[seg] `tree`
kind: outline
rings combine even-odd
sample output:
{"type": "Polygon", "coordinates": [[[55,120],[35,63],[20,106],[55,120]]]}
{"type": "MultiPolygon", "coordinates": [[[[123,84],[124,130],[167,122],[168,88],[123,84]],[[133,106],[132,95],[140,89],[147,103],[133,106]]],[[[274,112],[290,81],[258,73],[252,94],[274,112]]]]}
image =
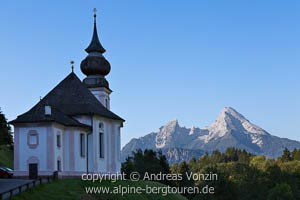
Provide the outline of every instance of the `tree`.
{"type": "Polygon", "coordinates": [[[135,171],[134,166],[135,168],[132,157],[128,157],[125,162],[121,164],[121,169],[122,173],[123,173],[127,176],[124,178],[128,179],[130,178],[129,176],[131,172],[135,171]]]}
{"type": "Polygon", "coordinates": [[[245,150],[243,150],[237,149],[233,147],[229,147],[228,149],[227,147],[225,154],[225,159],[223,159],[227,162],[234,162],[249,163],[251,158],[252,154],[249,153],[245,150]]]}
{"type": "Polygon", "coordinates": [[[270,166],[266,169],[266,179],[267,177],[269,187],[271,188],[273,187],[275,183],[281,183],[283,178],[283,174],[279,166],[275,164],[270,166]]]}
{"type": "Polygon", "coordinates": [[[298,160],[299,162],[300,158],[300,149],[294,149],[292,153],[292,159],[294,160],[298,160]]]}
{"type": "Polygon", "coordinates": [[[288,184],[284,183],[280,184],[278,184],[273,188],[269,191],[268,200],[294,200],[294,199],[291,188],[288,184]]]}
{"type": "Polygon", "coordinates": [[[263,170],[265,166],[266,162],[266,157],[262,155],[257,155],[259,156],[253,156],[250,161],[250,165],[260,170],[263,170]]]}
{"type": "MultiPolygon", "coordinates": [[[[126,178],[130,179],[129,175],[133,172],[138,172],[140,175],[142,180],[146,175],[156,175],[161,173],[162,174],[169,174],[170,172],[170,168],[166,158],[161,152],[157,153],[151,149],[147,149],[143,151],[140,149],[134,152],[132,157],[128,157],[124,163],[122,163],[122,167],[121,171],[127,175],[126,178]]],[[[168,184],[168,181],[164,179],[158,181],[165,184],[168,184]]]]}
{"type": "Polygon", "coordinates": [[[162,154],[162,151],[159,151],[158,154],[159,164],[162,168],[162,172],[163,174],[167,174],[170,173],[170,167],[168,162],[166,156],[162,154]]]}
{"type": "MultiPolygon", "coordinates": [[[[259,200],[261,196],[263,196],[264,190],[266,189],[266,185],[262,184],[261,172],[256,168],[245,163],[238,162],[234,162],[232,163],[225,163],[222,165],[218,166],[220,171],[221,171],[228,176],[228,179],[234,183],[236,187],[236,192],[239,200],[250,200],[254,199],[259,200]],[[251,188],[251,190],[248,189],[251,188]]],[[[264,196],[266,196],[266,192],[265,194],[264,196]]]]}
{"type": "Polygon", "coordinates": [[[211,155],[211,159],[213,163],[217,163],[224,162],[225,160],[225,156],[218,150],[214,150],[211,155]]]}
{"type": "Polygon", "coordinates": [[[12,145],[13,143],[13,139],[10,125],[7,123],[7,119],[6,119],[4,114],[0,111],[0,145],[12,145]]]}
{"type": "Polygon", "coordinates": [[[239,160],[238,159],[237,149],[236,149],[233,147],[229,147],[228,149],[227,147],[225,154],[227,163],[228,162],[233,162],[231,161],[235,162],[239,160]]]}
{"type": "Polygon", "coordinates": [[[229,179],[226,174],[225,174],[219,170],[218,170],[216,166],[208,166],[203,169],[202,169],[200,173],[203,174],[217,174],[218,178],[215,180],[202,180],[195,183],[195,186],[198,186],[200,189],[206,186],[215,188],[214,189],[215,194],[205,194],[201,193],[196,195],[192,200],[220,200],[218,199],[227,200],[234,200],[238,199],[237,193],[237,189],[236,184],[235,184],[230,180],[229,179]]]}
{"type": "Polygon", "coordinates": [[[283,150],[283,154],[279,159],[284,162],[287,162],[292,160],[292,155],[290,151],[286,148],[283,150]]]}
{"type": "Polygon", "coordinates": [[[178,174],[182,175],[182,180],[177,180],[175,181],[175,185],[178,187],[192,187],[194,184],[193,180],[189,180],[187,174],[189,174],[191,171],[189,166],[185,161],[181,163],[176,165],[176,166],[172,172],[174,174],[178,174]]]}

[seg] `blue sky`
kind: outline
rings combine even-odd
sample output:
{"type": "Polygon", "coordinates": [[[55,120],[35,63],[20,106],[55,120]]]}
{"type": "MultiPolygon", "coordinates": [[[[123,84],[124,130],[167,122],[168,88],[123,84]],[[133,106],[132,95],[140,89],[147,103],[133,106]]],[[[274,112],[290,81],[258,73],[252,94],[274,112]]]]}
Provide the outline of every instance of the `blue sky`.
{"type": "Polygon", "coordinates": [[[80,72],[79,65],[86,55],[84,51],[91,39],[93,21],[92,10],[95,6],[98,10],[98,26],[101,42],[107,51],[105,55],[112,65],[112,70],[107,78],[113,91],[111,106],[112,110],[127,120],[123,129],[122,146],[133,137],[139,137],[157,129],[172,119],[178,119],[180,124],[189,127],[194,126],[203,127],[213,122],[223,107],[231,106],[247,117],[251,121],[277,136],[300,140],[300,27],[300,3],[296,1],[262,1],[258,0],[244,1],[214,1],[210,0],[192,1],[126,0],[128,1],[102,0],[36,1],[32,0],[22,1],[1,1],[0,12],[0,40],[0,80],[1,90],[0,107],[9,120],[26,111],[38,101],[40,96],[44,96],[70,72],[70,59],[75,61],[77,75],[82,79],[84,75],[80,72]]]}

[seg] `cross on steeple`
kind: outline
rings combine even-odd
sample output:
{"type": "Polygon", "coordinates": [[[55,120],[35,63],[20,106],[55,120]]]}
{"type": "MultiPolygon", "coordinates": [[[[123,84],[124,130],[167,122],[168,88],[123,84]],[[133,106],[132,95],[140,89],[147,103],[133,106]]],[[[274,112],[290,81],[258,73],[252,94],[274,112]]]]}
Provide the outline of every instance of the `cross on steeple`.
{"type": "Polygon", "coordinates": [[[76,63],[72,60],[70,61],[72,73],[74,72],[74,63],[76,63]]]}
{"type": "Polygon", "coordinates": [[[95,8],[93,9],[94,15],[94,21],[96,24],[97,11],[97,9],[95,8]]]}

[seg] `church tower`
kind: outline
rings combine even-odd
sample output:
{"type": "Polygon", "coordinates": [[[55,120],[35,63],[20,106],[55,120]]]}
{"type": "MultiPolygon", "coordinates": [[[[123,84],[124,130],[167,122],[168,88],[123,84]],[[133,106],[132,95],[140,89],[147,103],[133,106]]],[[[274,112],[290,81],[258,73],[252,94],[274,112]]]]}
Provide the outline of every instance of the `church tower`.
{"type": "Polygon", "coordinates": [[[96,10],[94,10],[94,27],[92,39],[89,45],[85,50],[89,55],[81,62],[81,70],[87,77],[82,81],[87,87],[100,102],[110,111],[110,95],[112,91],[109,87],[109,84],[105,77],[110,72],[111,68],[110,64],[103,55],[106,51],[103,47],[99,40],[97,31],[96,18],[96,10]]]}

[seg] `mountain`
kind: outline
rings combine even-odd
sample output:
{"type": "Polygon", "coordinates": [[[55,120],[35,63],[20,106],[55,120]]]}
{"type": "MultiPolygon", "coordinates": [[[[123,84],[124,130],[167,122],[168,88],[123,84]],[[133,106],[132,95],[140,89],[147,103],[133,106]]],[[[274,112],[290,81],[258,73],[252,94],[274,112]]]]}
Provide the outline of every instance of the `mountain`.
{"type": "Polygon", "coordinates": [[[205,154],[206,153],[202,150],[198,149],[192,150],[192,149],[174,148],[163,148],[159,150],[161,150],[163,155],[165,155],[169,163],[170,164],[179,163],[185,161],[189,161],[193,158],[198,158],[205,154]]]}
{"type": "Polygon", "coordinates": [[[123,147],[121,155],[124,161],[131,153],[137,149],[146,149],[161,150],[170,163],[182,162],[183,160],[188,161],[193,157],[197,158],[204,154],[204,152],[211,152],[218,149],[223,152],[229,147],[234,147],[245,150],[251,153],[264,155],[270,158],[275,158],[280,156],[284,148],[292,150],[295,148],[300,148],[300,142],[284,138],[280,138],[272,135],[258,126],[252,123],[234,109],[230,107],[225,107],[214,122],[209,126],[201,129],[196,127],[189,128],[181,127],[176,119],[159,128],[158,132],[153,132],[143,137],[137,139],[133,139],[123,147]]]}

